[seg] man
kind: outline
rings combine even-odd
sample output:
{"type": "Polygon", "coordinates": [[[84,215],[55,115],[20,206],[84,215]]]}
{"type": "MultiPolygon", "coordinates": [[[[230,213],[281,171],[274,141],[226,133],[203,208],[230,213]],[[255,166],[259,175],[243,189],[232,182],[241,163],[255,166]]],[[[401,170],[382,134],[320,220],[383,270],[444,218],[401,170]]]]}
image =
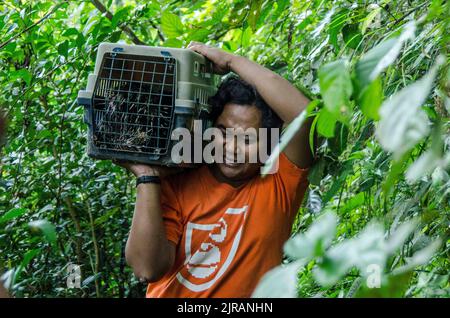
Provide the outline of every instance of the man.
{"type": "MultiPolygon", "coordinates": [[[[146,297],[250,297],[261,277],[270,269],[280,264],[282,257],[282,246],[290,235],[291,227],[307,186],[307,169],[313,161],[308,141],[310,121],[294,137],[280,156],[278,172],[262,178],[259,174],[261,163],[250,163],[247,159],[266,141],[255,139],[245,141],[245,150],[221,137],[214,141],[223,147],[225,162],[207,165],[170,176],[167,168],[126,163],[120,164],[132,172],[140,180],[147,179],[150,183],[138,183],[135,210],[126,249],[126,259],[138,277],[149,282],[146,297]],[[233,163],[238,151],[244,151],[246,163],[233,163]],[[162,178],[160,185],[157,176],[162,178]]],[[[215,126],[225,133],[227,128],[242,128],[279,127],[282,121],[289,124],[307,105],[310,101],[284,78],[249,60],[194,41],[187,47],[203,55],[213,62],[215,73],[225,74],[231,71],[237,74],[240,78],[231,78],[222,83],[217,93],[210,101],[222,110],[215,121],[215,126]]]]}

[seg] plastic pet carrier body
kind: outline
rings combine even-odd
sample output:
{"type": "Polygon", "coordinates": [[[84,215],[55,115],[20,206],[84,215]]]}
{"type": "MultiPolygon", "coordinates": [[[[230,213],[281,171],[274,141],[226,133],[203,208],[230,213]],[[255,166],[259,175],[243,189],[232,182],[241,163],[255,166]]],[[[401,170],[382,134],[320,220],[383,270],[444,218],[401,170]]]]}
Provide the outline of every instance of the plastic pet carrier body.
{"type": "Polygon", "coordinates": [[[85,106],[84,119],[88,127],[88,156],[99,159],[113,159],[161,165],[174,165],[171,155],[171,148],[178,141],[170,139],[174,128],[183,127],[192,131],[194,120],[201,119],[203,131],[212,125],[208,100],[216,91],[217,77],[213,75],[211,62],[193,50],[107,43],[101,43],[98,48],[94,73],[89,75],[87,88],[78,93],[78,104],[85,106]]]}

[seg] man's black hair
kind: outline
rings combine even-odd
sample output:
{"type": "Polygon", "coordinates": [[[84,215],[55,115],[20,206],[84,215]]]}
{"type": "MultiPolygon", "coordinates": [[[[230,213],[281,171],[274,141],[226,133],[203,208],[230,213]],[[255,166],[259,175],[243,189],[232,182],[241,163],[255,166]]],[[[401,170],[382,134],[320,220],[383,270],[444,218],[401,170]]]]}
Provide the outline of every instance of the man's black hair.
{"type": "Polygon", "coordinates": [[[228,103],[232,103],[240,105],[254,105],[262,112],[262,128],[280,128],[283,123],[279,117],[267,104],[253,86],[238,77],[234,75],[229,76],[219,85],[218,90],[215,95],[209,98],[209,102],[212,107],[212,117],[215,122],[222,112],[224,107],[228,103]]]}

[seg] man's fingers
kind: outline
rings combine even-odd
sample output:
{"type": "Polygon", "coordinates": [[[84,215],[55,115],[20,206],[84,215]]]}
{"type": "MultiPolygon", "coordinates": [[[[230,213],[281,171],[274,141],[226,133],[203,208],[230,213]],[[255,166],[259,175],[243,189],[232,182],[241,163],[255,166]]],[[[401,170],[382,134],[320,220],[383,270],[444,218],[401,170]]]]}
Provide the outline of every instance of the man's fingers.
{"type": "Polygon", "coordinates": [[[188,46],[187,48],[191,48],[189,47],[197,45],[203,44],[202,43],[194,41],[191,41],[188,46]]]}

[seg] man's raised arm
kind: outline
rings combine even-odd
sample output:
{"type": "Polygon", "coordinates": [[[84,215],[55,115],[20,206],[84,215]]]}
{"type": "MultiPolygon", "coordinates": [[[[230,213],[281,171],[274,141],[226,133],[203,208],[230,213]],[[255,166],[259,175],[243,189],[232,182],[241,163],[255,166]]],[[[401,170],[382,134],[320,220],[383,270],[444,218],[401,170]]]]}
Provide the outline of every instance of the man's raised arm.
{"type": "MultiPolygon", "coordinates": [[[[231,54],[217,48],[215,48],[196,42],[192,42],[189,46],[189,48],[203,55],[212,61],[216,72],[220,74],[224,74],[231,71],[239,75],[242,79],[255,87],[260,95],[285,123],[289,123],[307,107],[309,99],[303,95],[300,91],[285,79],[277,74],[262,66],[241,56],[231,54]]],[[[313,155],[310,150],[309,141],[309,133],[311,124],[311,120],[307,120],[296,135],[287,146],[284,151],[288,158],[295,164],[301,168],[308,168],[313,162],[313,155]]]]}

